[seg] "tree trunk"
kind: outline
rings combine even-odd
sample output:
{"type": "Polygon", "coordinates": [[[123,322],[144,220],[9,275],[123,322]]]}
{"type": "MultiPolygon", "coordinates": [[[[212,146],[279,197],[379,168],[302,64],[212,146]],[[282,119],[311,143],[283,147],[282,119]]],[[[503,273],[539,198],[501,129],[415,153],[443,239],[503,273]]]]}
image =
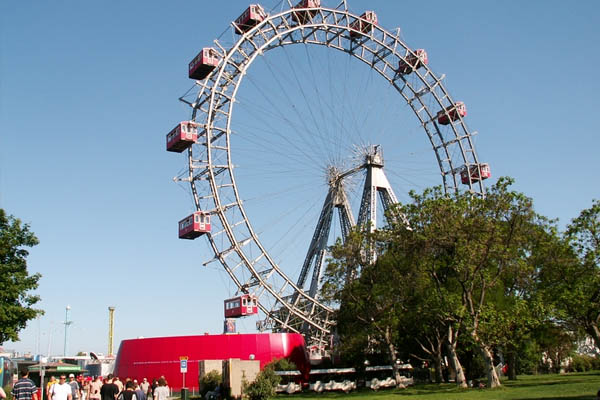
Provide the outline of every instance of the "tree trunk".
{"type": "Polygon", "coordinates": [[[428,335],[425,335],[427,346],[418,339],[416,341],[424,352],[429,355],[429,361],[431,361],[434,367],[434,379],[436,383],[444,383],[443,368],[443,349],[446,341],[446,337],[440,334],[439,329],[436,327],[432,333],[428,335]]]}
{"type": "Polygon", "coordinates": [[[554,373],[559,374],[561,370],[562,358],[560,352],[558,350],[553,353],[553,357],[550,357],[552,361],[552,369],[554,373]]]}
{"type": "Polygon", "coordinates": [[[489,348],[485,345],[481,345],[481,351],[486,365],[487,385],[488,388],[493,388],[501,386],[500,380],[498,376],[497,372],[495,368],[492,354],[489,348]]]}
{"type": "Polygon", "coordinates": [[[590,335],[594,341],[595,346],[600,349],[600,326],[596,323],[591,323],[590,325],[589,323],[589,327],[587,330],[590,335]]]}
{"type": "Polygon", "coordinates": [[[493,358],[492,353],[490,349],[478,336],[476,331],[473,331],[471,335],[478,346],[480,350],[482,356],[484,360],[486,372],[487,380],[487,388],[493,388],[501,386],[500,380],[494,366],[493,358]]]}
{"type": "Polygon", "coordinates": [[[386,326],[385,334],[385,338],[388,349],[389,354],[392,364],[393,372],[397,387],[400,387],[401,383],[402,377],[400,373],[398,360],[396,354],[395,347],[392,340],[392,336],[390,332],[390,328],[386,326]]]}
{"type": "Polygon", "coordinates": [[[452,327],[448,327],[448,334],[446,338],[446,349],[450,366],[455,372],[457,386],[464,388],[468,387],[462,366],[459,360],[457,355],[456,350],[457,343],[456,336],[453,332],[452,327]]]}
{"type": "Polygon", "coordinates": [[[517,360],[516,351],[513,349],[508,352],[507,356],[508,370],[508,379],[511,380],[517,380],[516,372],[517,368],[517,360]]]}
{"type": "Polygon", "coordinates": [[[436,383],[444,383],[443,372],[442,358],[437,356],[435,356],[433,362],[434,360],[435,377],[436,383]]]}
{"type": "Polygon", "coordinates": [[[467,381],[465,378],[465,373],[463,370],[457,355],[456,352],[456,342],[452,342],[452,343],[448,340],[446,343],[446,351],[448,354],[448,361],[450,364],[450,368],[454,369],[454,375],[456,375],[456,384],[458,387],[465,388],[467,387],[467,381]]]}

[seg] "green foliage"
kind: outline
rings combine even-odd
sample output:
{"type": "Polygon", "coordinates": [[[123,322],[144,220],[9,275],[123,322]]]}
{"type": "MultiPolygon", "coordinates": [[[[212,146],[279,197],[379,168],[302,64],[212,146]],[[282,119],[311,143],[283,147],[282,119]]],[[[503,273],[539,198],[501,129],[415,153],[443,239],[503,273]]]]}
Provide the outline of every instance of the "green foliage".
{"type": "Polygon", "coordinates": [[[465,373],[467,380],[479,380],[485,378],[486,374],[485,363],[479,352],[475,351],[470,351],[465,354],[461,357],[465,369],[465,373]]]}
{"type": "Polygon", "coordinates": [[[6,396],[6,400],[13,400],[12,390],[12,382],[7,384],[3,387],[3,389],[7,397],[6,396]]]}
{"type": "Polygon", "coordinates": [[[244,390],[243,391],[245,396],[246,396],[251,400],[265,400],[274,397],[276,393],[275,389],[281,380],[279,376],[275,374],[274,364],[270,363],[258,374],[254,382],[248,384],[244,379],[243,386],[244,390]]]}
{"type": "Polygon", "coordinates": [[[575,355],[571,358],[571,362],[569,368],[569,372],[584,372],[588,371],[592,369],[592,357],[584,355],[575,355]]]}
{"type": "MultiPolygon", "coordinates": [[[[376,354],[387,354],[387,362],[397,357],[431,361],[430,366],[437,366],[443,355],[457,354],[465,362],[469,378],[479,378],[484,370],[489,382],[495,383],[492,354],[502,352],[508,362],[512,379],[520,372],[558,371],[562,362],[573,354],[575,340],[586,334],[600,342],[600,202],[596,201],[572,221],[564,235],[559,234],[556,222],[536,213],[531,199],[511,189],[513,180],[501,177],[488,191],[485,199],[466,193],[445,194],[440,187],[427,189],[421,194],[411,193],[412,203],[395,205],[387,216],[402,215],[410,222],[407,228],[403,218],[388,218],[388,226],[372,233],[357,227],[342,244],[340,240],[332,249],[332,257],[325,271],[322,298],[339,309],[335,317],[344,360],[356,366],[376,354]],[[373,249],[377,254],[376,262],[371,264],[366,256],[373,249]]],[[[577,369],[587,368],[587,364],[578,358],[577,369]]]]}
{"type": "Polygon", "coordinates": [[[411,193],[412,203],[397,205],[390,215],[403,214],[410,223],[409,229],[399,217],[387,227],[372,234],[358,230],[352,233],[344,244],[338,242],[332,251],[333,259],[329,262],[325,274],[324,298],[338,304],[337,326],[344,348],[353,351],[366,348],[368,353],[387,351],[391,359],[397,352],[394,345],[413,337],[418,344],[415,354],[419,358],[440,359],[442,342],[457,344],[459,334],[465,334],[483,357],[490,379],[494,379],[491,354],[494,348],[502,348],[507,353],[518,355],[518,349],[529,340],[533,331],[549,318],[551,307],[546,306],[547,298],[540,291],[540,278],[546,269],[555,269],[564,260],[569,260],[569,246],[557,233],[555,222],[535,213],[532,200],[521,193],[511,190],[512,179],[501,178],[489,189],[485,199],[466,193],[445,194],[440,187],[425,190],[422,194],[411,193]],[[377,250],[377,262],[371,265],[365,261],[365,244],[377,250]]]}
{"type": "Polygon", "coordinates": [[[40,300],[38,296],[27,293],[37,288],[41,275],[37,273],[32,275],[28,275],[26,259],[29,253],[22,247],[32,247],[38,244],[38,240],[33,233],[29,231],[29,225],[22,224],[20,220],[6,214],[4,210],[0,208],[0,345],[8,340],[18,341],[18,332],[26,327],[27,321],[35,318],[44,312],[32,307],[40,300]]]}
{"type": "Polygon", "coordinates": [[[588,355],[583,355],[577,354],[572,356],[570,364],[568,368],[569,372],[579,372],[596,371],[600,370],[600,357],[596,357],[588,355]]]}
{"type": "Polygon", "coordinates": [[[557,309],[563,311],[561,315],[566,323],[573,329],[577,327],[581,328],[594,339],[596,346],[600,346],[600,200],[594,200],[591,208],[582,210],[579,216],[571,221],[566,233],[566,237],[570,242],[571,246],[577,257],[577,262],[570,262],[563,266],[562,279],[558,280],[552,288],[551,294],[555,296],[557,309]]]}
{"type": "Polygon", "coordinates": [[[367,235],[357,230],[350,233],[344,245],[340,241],[332,248],[333,260],[327,265],[322,294],[326,300],[340,304],[337,316],[337,330],[341,340],[341,348],[343,352],[356,354],[355,359],[349,361],[353,364],[362,364],[366,353],[388,353],[388,362],[392,362],[395,356],[394,343],[398,334],[397,328],[400,316],[405,310],[405,296],[409,293],[389,283],[393,282],[400,284],[403,280],[405,271],[392,256],[381,255],[373,266],[365,262],[364,243],[372,240],[367,235]]]}
{"type": "Polygon", "coordinates": [[[274,360],[270,363],[275,371],[291,371],[298,370],[298,368],[296,364],[288,359],[284,358],[280,358],[282,359],[278,359],[274,360]]]}
{"type": "Polygon", "coordinates": [[[222,382],[222,378],[221,374],[217,371],[210,371],[204,375],[199,381],[199,390],[202,398],[210,391],[214,391],[222,382]]]}

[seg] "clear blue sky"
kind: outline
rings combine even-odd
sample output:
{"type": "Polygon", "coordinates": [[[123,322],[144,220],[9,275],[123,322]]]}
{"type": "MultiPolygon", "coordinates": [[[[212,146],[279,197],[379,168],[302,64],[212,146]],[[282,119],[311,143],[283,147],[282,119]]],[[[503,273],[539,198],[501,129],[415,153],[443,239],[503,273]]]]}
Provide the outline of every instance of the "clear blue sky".
{"type": "MultiPolygon", "coordinates": [[[[22,332],[20,343],[5,343],[4,348],[61,355],[63,350],[65,306],[72,306],[68,351],[107,351],[108,306],[116,306],[115,346],[125,338],[222,332],[222,300],[233,294],[232,284],[218,265],[201,266],[212,257],[203,239],[190,242],[177,240],[176,223],[193,209],[187,190],[171,180],[185,165],[184,158],[164,151],[165,134],[179,121],[189,118],[189,110],[176,99],[191,87],[186,65],[201,48],[211,44],[246,7],[246,1],[156,1],[86,2],[69,0],[58,2],[1,2],[0,11],[0,207],[30,224],[41,243],[30,251],[29,270],[43,274],[38,291],[46,314],[22,332]]],[[[431,69],[446,76],[445,84],[454,97],[467,103],[469,128],[479,132],[476,143],[479,158],[490,163],[494,177],[506,175],[516,178],[516,188],[534,199],[538,212],[566,223],[600,196],[597,154],[600,142],[597,126],[599,81],[597,77],[600,3],[591,0],[572,3],[561,1],[416,2],[349,0],[350,9],[359,15],[366,8],[377,11],[380,25],[390,30],[401,27],[403,39],[413,47],[428,49],[431,69]]],[[[253,188],[252,195],[276,190],[275,182],[249,176],[242,184],[253,188]]],[[[270,91],[268,67],[281,61],[276,54],[256,69],[253,78],[270,91]]],[[[253,330],[254,319],[237,323],[240,331],[253,330]]],[[[324,193],[310,198],[318,214],[324,193]]],[[[269,215],[257,213],[260,225],[268,225],[269,215]]],[[[241,104],[253,94],[250,85],[247,93],[240,93],[241,104]]],[[[279,4],[272,0],[262,3],[268,10],[279,4]]],[[[414,149],[427,147],[423,140],[414,149]]]]}

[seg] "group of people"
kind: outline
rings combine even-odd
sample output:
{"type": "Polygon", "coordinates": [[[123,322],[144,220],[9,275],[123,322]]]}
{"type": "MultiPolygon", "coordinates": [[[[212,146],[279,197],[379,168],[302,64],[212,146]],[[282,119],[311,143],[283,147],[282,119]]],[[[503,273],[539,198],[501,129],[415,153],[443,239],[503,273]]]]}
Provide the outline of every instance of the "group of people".
{"type": "MultiPolygon", "coordinates": [[[[151,385],[145,377],[141,382],[127,378],[124,382],[110,374],[104,379],[99,376],[93,379],[90,377],[86,379],[81,376],[76,378],[74,374],[70,374],[67,378],[66,374],[59,376],[58,381],[55,376],[51,376],[46,387],[47,399],[52,400],[167,400],[170,393],[165,377],[154,380],[151,385]]],[[[38,400],[36,384],[28,377],[28,371],[21,372],[21,378],[13,385],[12,393],[15,400],[38,400]]],[[[2,391],[0,399],[7,397],[2,391]]]]}

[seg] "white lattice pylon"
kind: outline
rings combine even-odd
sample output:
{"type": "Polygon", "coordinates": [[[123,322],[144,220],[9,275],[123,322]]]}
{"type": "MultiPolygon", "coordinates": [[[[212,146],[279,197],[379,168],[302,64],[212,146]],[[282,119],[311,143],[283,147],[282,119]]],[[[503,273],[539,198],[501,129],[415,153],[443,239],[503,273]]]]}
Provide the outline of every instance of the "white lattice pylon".
{"type": "MultiPolygon", "coordinates": [[[[390,206],[398,202],[391,186],[383,170],[384,162],[382,152],[379,145],[374,145],[369,147],[365,159],[366,178],[358,218],[358,225],[363,227],[369,230],[369,232],[374,232],[377,228],[377,194],[379,194],[384,212],[390,209],[390,206]]],[[[376,257],[374,249],[370,249],[369,254],[370,262],[374,262],[376,257]]],[[[408,226],[408,222],[402,214],[401,217],[404,223],[408,226]]]]}
{"type": "Polygon", "coordinates": [[[348,171],[342,174],[338,173],[336,169],[332,167],[329,171],[329,189],[312,239],[297,283],[297,287],[304,287],[308,273],[312,266],[313,272],[309,293],[310,296],[316,298],[322,273],[322,265],[327,251],[328,241],[334,209],[338,210],[342,234],[342,239],[345,240],[350,230],[355,226],[355,222],[343,184],[343,178],[358,171],[361,167],[348,171]]]}

